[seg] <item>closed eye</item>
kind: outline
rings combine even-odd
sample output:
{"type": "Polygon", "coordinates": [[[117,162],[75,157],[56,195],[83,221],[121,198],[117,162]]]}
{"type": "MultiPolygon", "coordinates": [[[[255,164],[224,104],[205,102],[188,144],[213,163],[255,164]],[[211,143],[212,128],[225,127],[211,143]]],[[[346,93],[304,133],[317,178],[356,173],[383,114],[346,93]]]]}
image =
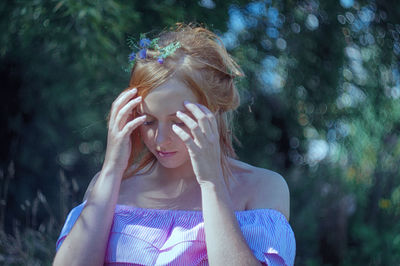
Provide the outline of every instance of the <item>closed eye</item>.
{"type": "Polygon", "coordinates": [[[185,123],[181,122],[174,122],[174,124],[180,127],[184,127],[187,125],[185,123]]]}
{"type": "Polygon", "coordinates": [[[149,126],[154,124],[154,121],[146,121],[142,123],[144,124],[142,125],[149,126]]]}
{"type": "MultiPolygon", "coordinates": [[[[154,120],[150,120],[143,122],[143,124],[141,125],[148,126],[153,126],[156,122],[157,124],[157,120],[156,119],[154,120]]],[[[186,125],[185,123],[177,119],[175,119],[179,121],[170,121],[170,123],[174,124],[180,127],[185,127],[186,125]]]]}

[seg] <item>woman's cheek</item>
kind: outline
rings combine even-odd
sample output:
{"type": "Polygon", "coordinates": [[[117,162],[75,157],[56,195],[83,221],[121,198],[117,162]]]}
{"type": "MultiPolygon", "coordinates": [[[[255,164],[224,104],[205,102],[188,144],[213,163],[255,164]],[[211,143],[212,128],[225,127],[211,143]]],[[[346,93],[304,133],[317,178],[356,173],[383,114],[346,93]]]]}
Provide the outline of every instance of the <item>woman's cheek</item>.
{"type": "Polygon", "coordinates": [[[144,142],[146,143],[144,144],[149,144],[154,137],[154,130],[145,126],[142,125],[140,128],[140,132],[144,142]]]}

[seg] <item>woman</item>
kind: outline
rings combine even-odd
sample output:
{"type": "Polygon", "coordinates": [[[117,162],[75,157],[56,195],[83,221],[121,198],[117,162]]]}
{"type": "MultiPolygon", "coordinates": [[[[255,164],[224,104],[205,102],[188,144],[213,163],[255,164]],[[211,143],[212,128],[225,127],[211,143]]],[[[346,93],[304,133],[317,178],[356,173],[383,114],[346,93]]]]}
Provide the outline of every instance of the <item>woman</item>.
{"type": "Polygon", "coordinates": [[[140,44],[140,51],[131,55],[133,67],[129,87],[113,102],[110,114],[106,154],[102,169],[92,180],[85,195],[84,202],[71,211],[57,242],[57,252],[53,265],[95,265],[124,263],[130,265],[288,265],[294,264],[295,248],[294,236],[289,224],[289,192],[285,181],[281,176],[271,171],[254,167],[236,160],[231,141],[228,114],[238,106],[239,100],[233,78],[243,75],[241,70],[226,51],[216,35],[201,27],[179,25],[175,31],[162,33],[159,38],[151,40],[142,37],[140,44]]]}

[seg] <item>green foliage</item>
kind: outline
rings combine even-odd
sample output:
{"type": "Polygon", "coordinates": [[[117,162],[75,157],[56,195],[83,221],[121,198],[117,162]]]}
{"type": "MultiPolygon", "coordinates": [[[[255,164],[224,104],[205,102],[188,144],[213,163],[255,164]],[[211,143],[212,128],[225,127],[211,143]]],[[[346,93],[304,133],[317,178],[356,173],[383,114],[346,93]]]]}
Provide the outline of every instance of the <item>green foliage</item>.
{"type": "Polygon", "coordinates": [[[5,265],[51,265],[54,255],[54,240],[59,232],[54,231],[50,234],[47,232],[44,233],[38,230],[27,228],[21,231],[15,231],[13,236],[7,235],[2,231],[0,231],[0,254],[0,264],[5,265]]]}
{"type": "Polygon", "coordinates": [[[398,62],[400,51],[400,9],[395,1],[254,1],[117,1],[20,1],[0,2],[0,76],[2,88],[0,100],[1,122],[5,129],[1,131],[0,176],[1,191],[0,226],[0,263],[37,265],[51,264],[56,239],[68,211],[80,201],[90,179],[101,167],[105,149],[107,114],[112,101],[127,86],[129,73],[124,72],[131,50],[126,40],[139,39],[140,33],[154,33],[178,22],[203,22],[219,34],[246,74],[246,78],[237,82],[243,99],[236,118],[236,132],[243,145],[236,148],[241,159],[254,165],[269,168],[283,174],[290,186],[292,201],[291,223],[297,238],[296,265],[396,265],[400,259],[400,182],[399,178],[400,152],[400,72],[398,62]],[[202,7],[211,2],[216,6],[202,7]]]}
{"type": "Polygon", "coordinates": [[[237,40],[232,51],[241,62],[250,81],[243,84],[245,100],[238,118],[241,136],[259,136],[250,138],[241,138],[243,146],[239,153],[244,159],[262,166],[269,167],[285,175],[292,192],[292,224],[296,233],[298,246],[296,263],[300,265],[328,264],[359,265],[392,265],[399,261],[394,242],[398,234],[397,223],[398,219],[399,163],[398,149],[399,141],[399,78],[398,57],[399,33],[398,8],[389,8],[389,4],[378,1],[355,2],[352,7],[343,8],[338,1],[302,1],[295,3],[288,1],[266,4],[268,11],[257,19],[257,25],[248,22],[255,16],[249,9],[250,5],[236,9],[246,26],[235,32],[237,40]],[[282,24],[272,21],[275,15],[282,24]]]}

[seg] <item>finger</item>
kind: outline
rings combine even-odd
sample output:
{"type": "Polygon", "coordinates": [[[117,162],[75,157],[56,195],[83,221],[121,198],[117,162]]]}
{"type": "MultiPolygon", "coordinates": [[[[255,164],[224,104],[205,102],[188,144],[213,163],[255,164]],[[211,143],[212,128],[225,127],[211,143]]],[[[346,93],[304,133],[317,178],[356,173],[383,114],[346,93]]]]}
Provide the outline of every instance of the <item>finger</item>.
{"type": "Polygon", "coordinates": [[[184,103],[186,108],[192,113],[197,120],[199,124],[202,131],[207,135],[211,134],[212,132],[210,126],[210,121],[209,121],[207,116],[206,115],[196,104],[190,103],[185,101],[184,103]]]}
{"type": "Polygon", "coordinates": [[[180,112],[182,111],[177,111],[176,115],[190,130],[195,139],[201,143],[204,139],[204,134],[205,134],[201,129],[198,123],[197,124],[194,120],[184,113],[180,112]]]}
{"type": "Polygon", "coordinates": [[[127,120],[129,115],[132,113],[132,109],[134,108],[141,102],[142,98],[140,95],[139,97],[135,98],[132,100],[131,100],[121,108],[116,117],[115,121],[115,125],[118,129],[122,129],[126,123],[127,120]]]}
{"type": "Polygon", "coordinates": [[[128,122],[123,128],[121,132],[124,135],[130,135],[133,131],[134,130],[143,123],[146,119],[146,115],[143,115],[128,122]]]}
{"type": "Polygon", "coordinates": [[[112,104],[110,116],[110,123],[115,120],[116,116],[117,116],[118,112],[123,105],[128,101],[137,93],[137,89],[135,88],[133,89],[129,89],[125,91],[124,91],[116,98],[112,104]]]}
{"type": "Polygon", "coordinates": [[[172,129],[185,144],[188,149],[193,151],[196,150],[197,145],[196,145],[194,141],[189,134],[184,131],[183,129],[176,125],[172,125],[172,129]]]}
{"type": "Polygon", "coordinates": [[[122,92],[113,103],[112,106],[111,110],[110,121],[113,121],[117,115],[122,106],[126,104],[137,92],[137,90],[138,89],[134,88],[133,89],[122,92]]]}
{"type": "Polygon", "coordinates": [[[211,127],[213,129],[215,129],[211,131],[218,134],[218,125],[214,114],[205,106],[200,104],[196,104],[206,115],[209,121],[210,121],[211,127]]]}

